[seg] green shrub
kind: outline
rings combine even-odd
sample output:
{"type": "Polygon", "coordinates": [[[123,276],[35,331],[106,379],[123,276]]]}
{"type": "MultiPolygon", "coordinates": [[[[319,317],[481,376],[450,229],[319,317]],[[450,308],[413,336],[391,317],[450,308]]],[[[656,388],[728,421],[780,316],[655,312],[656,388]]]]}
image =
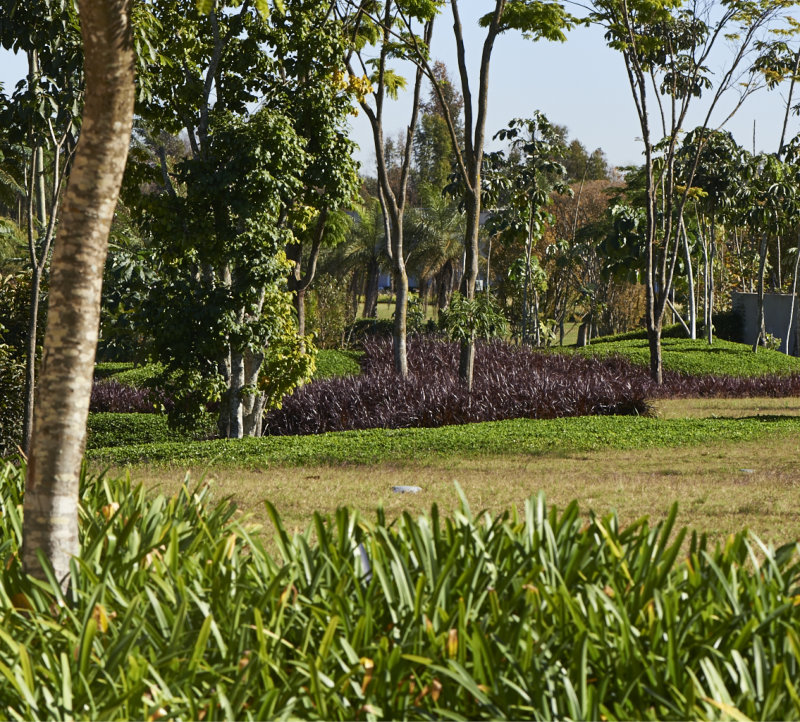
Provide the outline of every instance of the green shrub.
{"type": "Polygon", "coordinates": [[[449,519],[433,508],[429,517],[414,519],[406,514],[390,525],[381,513],[373,524],[342,508],[333,520],[316,516],[311,529],[290,537],[268,503],[279,558],[268,555],[263,542],[228,502],[213,506],[207,486],[150,499],[126,480],[90,479],[83,482],[80,513],[81,561],[73,564],[70,590],[64,598],[56,583],[42,584],[24,575],[18,562],[22,471],[6,466],[0,480],[0,552],[6,561],[0,572],[2,708],[22,719],[248,719],[509,718],[640,719],[797,718],[800,713],[800,625],[798,544],[773,549],[740,532],[722,548],[708,549],[705,539],[673,533],[675,508],[665,523],[652,527],[644,520],[622,529],[614,516],[584,520],[574,502],[559,514],[539,497],[498,518],[474,517],[465,501],[449,519]]]}
{"type": "Polygon", "coordinates": [[[22,443],[24,407],[25,369],[25,362],[20,353],[12,347],[2,343],[2,326],[0,326],[0,458],[17,452],[17,445],[22,443]]]}
{"type": "Polygon", "coordinates": [[[358,351],[339,350],[329,349],[323,349],[318,351],[316,361],[316,370],[314,374],[314,380],[348,376],[359,375],[361,371],[359,361],[362,354],[358,351]]]}
{"type": "Polygon", "coordinates": [[[353,322],[347,334],[347,338],[350,343],[357,343],[370,336],[387,337],[393,337],[394,321],[390,319],[364,318],[360,318],[353,322]]]}
{"type": "Polygon", "coordinates": [[[88,426],[87,449],[99,449],[103,448],[209,438],[216,433],[215,416],[208,414],[198,429],[190,433],[169,427],[167,415],[144,413],[91,413],[89,417],[88,426]]]}

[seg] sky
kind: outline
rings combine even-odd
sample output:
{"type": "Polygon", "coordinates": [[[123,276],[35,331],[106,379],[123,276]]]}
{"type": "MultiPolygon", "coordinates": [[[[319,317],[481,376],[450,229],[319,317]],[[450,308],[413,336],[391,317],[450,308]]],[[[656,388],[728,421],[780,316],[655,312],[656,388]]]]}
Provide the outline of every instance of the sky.
{"type": "MultiPolygon", "coordinates": [[[[612,167],[642,163],[641,133],[621,54],[606,47],[601,28],[580,28],[570,31],[565,43],[533,42],[512,31],[497,38],[491,66],[487,136],[491,137],[514,117],[529,117],[534,110],[540,110],[554,123],[567,126],[570,138],[580,140],[589,152],[602,147],[612,167]]],[[[739,143],[752,151],[754,120],[757,151],[777,151],[784,101],[780,91],[761,91],[750,98],[726,126],[739,143]]],[[[476,77],[485,32],[477,25],[477,17],[488,8],[485,0],[465,0],[461,8],[470,73],[476,77]]],[[[458,74],[450,13],[447,9],[438,19],[432,44],[432,57],[445,62],[454,78],[458,74]]],[[[360,146],[357,156],[365,174],[375,175],[373,139],[368,122],[363,112],[351,120],[351,136],[360,146]]],[[[409,92],[385,109],[386,136],[395,136],[406,128],[410,112],[409,92]]],[[[27,70],[25,59],[0,50],[0,81],[8,93],[27,70]]],[[[699,123],[707,100],[694,100],[696,111],[685,126],[688,130],[699,123]]],[[[800,131],[800,121],[795,116],[790,122],[789,137],[800,131]]],[[[716,127],[726,113],[720,111],[711,123],[716,127]]],[[[412,82],[414,69],[399,69],[412,82]]],[[[718,68],[726,61],[724,52],[715,58],[718,68]]]]}
{"type": "MultiPolygon", "coordinates": [[[[487,136],[491,137],[514,117],[529,117],[534,110],[540,110],[554,123],[567,126],[570,138],[580,140],[589,152],[602,147],[612,167],[643,163],[640,128],[621,53],[606,47],[602,29],[581,27],[569,32],[565,43],[533,42],[514,32],[503,34],[497,39],[491,63],[487,136]]],[[[754,120],[756,124],[756,150],[774,152],[779,144],[784,100],[779,91],[762,91],[750,97],[726,127],[747,150],[752,150],[754,120]]],[[[461,10],[468,60],[473,81],[473,93],[477,94],[477,74],[485,31],[478,26],[477,19],[487,8],[486,1],[466,0],[461,10]]],[[[453,78],[457,78],[457,64],[450,12],[446,10],[437,20],[431,49],[432,58],[445,62],[453,78]]],[[[374,174],[375,152],[369,123],[363,113],[352,121],[352,136],[360,146],[358,157],[367,173],[374,174]]],[[[410,103],[406,96],[385,110],[387,135],[395,136],[405,130],[410,114],[410,103]]],[[[708,101],[701,98],[695,101],[697,111],[691,115],[685,127],[691,129],[701,122],[708,101]]],[[[712,119],[712,127],[721,123],[733,101],[732,97],[712,119]]],[[[720,53],[710,65],[712,70],[723,68],[728,53],[720,53]]],[[[789,137],[800,131],[800,121],[796,117],[790,122],[789,137]]],[[[413,69],[403,73],[413,83],[413,69]]]]}

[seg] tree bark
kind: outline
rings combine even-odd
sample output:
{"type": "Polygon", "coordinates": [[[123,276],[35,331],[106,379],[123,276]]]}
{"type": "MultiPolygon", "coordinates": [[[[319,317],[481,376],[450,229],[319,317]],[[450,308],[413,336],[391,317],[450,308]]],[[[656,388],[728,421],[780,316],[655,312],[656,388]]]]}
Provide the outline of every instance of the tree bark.
{"type": "Polygon", "coordinates": [[[363,318],[372,318],[377,317],[377,308],[379,293],[380,265],[377,259],[373,258],[370,262],[367,271],[367,275],[365,293],[365,300],[363,310],[363,318]]]}
{"type": "Polygon", "coordinates": [[[68,584],[70,559],[79,553],[78,522],[79,477],[84,446],[98,332],[103,271],[110,228],[116,206],[129,147],[135,94],[134,79],[134,53],[130,20],[131,0],[108,0],[104,2],[78,1],[85,60],[86,96],[81,134],[61,215],[61,221],[51,267],[48,319],[26,482],[22,557],[25,570],[39,578],[47,578],[37,555],[42,553],[62,585],[68,584]]]}

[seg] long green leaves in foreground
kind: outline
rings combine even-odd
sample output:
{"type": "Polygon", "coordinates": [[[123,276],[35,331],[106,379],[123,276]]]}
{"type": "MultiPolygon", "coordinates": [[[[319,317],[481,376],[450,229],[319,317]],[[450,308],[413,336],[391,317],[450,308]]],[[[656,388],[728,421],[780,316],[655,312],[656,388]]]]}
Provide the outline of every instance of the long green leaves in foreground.
{"type": "Polygon", "coordinates": [[[467,504],[446,518],[433,508],[429,517],[368,523],[342,508],[331,521],[317,517],[307,532],[290,536],[270,508],[278,552],[274,559],[229,503],[210,505],[208,488],[185,489],[172,498],[149,498],[127,480],[87,479],[81,507],[82,559],[73,563],[73,583],[68,593],[23,576],[18,563],[22,473],[7,465],[0,480],[3,572],[0,576],[0,710],[12,718],[190,719],[375,718],[800,718],[800,603],[798,546],[769,549],[743,533],[731,537],[723,548],[707,549],[704,540],[673,532],[674,510],[665,523],[651,528],[644,520],[621,530],[614,517],[582,519],[574,503],[559,513],[537,498],[498,519],[473,517],[467,504]]]}

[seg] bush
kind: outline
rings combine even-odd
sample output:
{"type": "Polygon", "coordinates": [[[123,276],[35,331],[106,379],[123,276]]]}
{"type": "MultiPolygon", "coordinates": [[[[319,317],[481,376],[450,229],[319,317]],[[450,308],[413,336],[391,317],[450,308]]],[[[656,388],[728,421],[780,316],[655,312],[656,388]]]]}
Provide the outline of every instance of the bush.
{"type": "Polygon", "coordinates": [[[384,338],[393,338],[394,326],[392,319],[362,318],[354,321],[347,334],[347,338],[349,342],[358,344],[364,341],[375,337],[384,338]]]}
{"type": "Polygon", "coordinates": [[[214,416],[210,414],[206,416],[203,423],[199,424],[197,429],[189,433],[170,427],[167,416],[148,413],[90,413],[88,423],[87,449],[95,449],[165,442],[212,438],[216,433],[216,421],[214,416]]]}
{"type": "Polygon", "coordinates": [[[458,345],[422,337],[410,337],[408,343],[409,376],[402,380],[394,374],[392,366],[392,343],[390,339],[375,339],[365,342],[361,376],[316,382],[302,387],[284,401],[283,408],[266,416],[265,434],[308,434],[351,429],[427,427],[516,418],[551,418],[592,414],[645,414],[650,410],[645,398],[651,386],[645,374],[627,362],[616,360],[598,361],[581,357],[547,354],[498,342],[477,344],[473,388],[471,394],[457,376],[458,345]]]}
{"type": "Polygon", "coordinates": [[[25,364],[18,351],[0,341],[0,457],[4,457],[17,452],[17,445],[22,443],[24,408],[25,364]]]}
{"type": "Polygon", "coordinates": [[[125,480],[91,479],[83,482],[80,514],[81,552],[66,599],[55,582],[45,585],[24,575],[19,560],[22,471],[6,466],[0,480],[0,553],[7,561],[0,572],[3,629],[0,652],[6,683],[0,686],[1,707],[27,719],[189,719],[524,718],[623,719],[796,718],[800,713],[797,684],[800,673],[800,605],[795,604],[800,567],[796,543],[772,550],[742,532],[712,551],[704,539],[673,533],[675,508],[665,523],[650,527],[645,520],[622,529],[614,516],[583,518],[574,502],[559,514],[539,497],[496,519],[473,517],[465,500],[451,518],[443,518],[434,506],[429,517],[367,522],[343,508],[332,520],[316,516],[310,530],[290,537],[269,503],[279,557],[274,559],[229,502],[212,505],[207,485],[152,499],[125,480]]]}

